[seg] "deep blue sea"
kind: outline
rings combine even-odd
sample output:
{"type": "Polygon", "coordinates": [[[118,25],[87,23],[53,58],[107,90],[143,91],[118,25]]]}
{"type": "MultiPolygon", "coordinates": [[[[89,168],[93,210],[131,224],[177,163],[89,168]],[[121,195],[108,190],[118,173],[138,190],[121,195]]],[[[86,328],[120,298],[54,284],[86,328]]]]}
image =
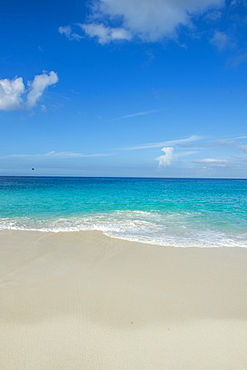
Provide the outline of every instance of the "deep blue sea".
{"type": "Polygon", "coordinates": [[[85,230],[101,230],[105,234],[112,237],[166,246],[196,247],[215,247],[232,246],[247,247],[247,180],[207,179],[107,178],[30,177],[0,177],[0,230],[8,229],[19,230],[36,230],[58,232],[85,230]]]}

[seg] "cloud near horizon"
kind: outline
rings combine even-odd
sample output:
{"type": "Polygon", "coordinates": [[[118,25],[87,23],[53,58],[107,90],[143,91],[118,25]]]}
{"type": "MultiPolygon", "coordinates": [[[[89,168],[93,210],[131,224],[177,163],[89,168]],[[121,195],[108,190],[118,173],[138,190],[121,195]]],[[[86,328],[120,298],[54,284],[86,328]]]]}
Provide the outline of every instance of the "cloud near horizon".
{"type": "MultiPolygon", "coordinates": [[[[229,139],[215,141],[215,140],[211,143],[206,143],[203,141],[200,143],[196,143],[196,146],[193,145],[194,142],[203,140],[203,138],[195,135],[182,139],[177,139],[164,142],[148,144],[142,146],[129,148],[133,150],[136,149],[149,149],[166,145],[166,146],[161,149],[165,154],[155,158],[159,163],[159,167],[167,167],[172,165],[179,160],[182,164],[181,159],[188,156],[195,156],[196,154],[205,152],[207,156],[208,147],[216,146],[216,148],[223,145],[228,148],[228,152],[226,154],[226,158],[212,158],[208,157],[190,161],[190,162],[195,164],[200,165],[204,168],[223,167],[233,167],[239,166],[242,162],[247,160],[247,156],[241,157],[241,162],[238,158],[237,162],[235,157],[231,154],[229,156],[229,152],[232,148],[235,150],[240,150],[245,153],[247,153],[247,144],[240,144],[229,139]],[[192,150],[187,150],[189,148],[192,150]],[[174,153],[176,149],[176,154],[174,153]]],[[[235,140],[239,140],[246,139],[246,136],[234,137],[235,140]]]]}
{"type": "Polygon", "coordinates": [[[173,147],[165,147],[161,149],[165,154],[155,159],[159,161],[159,166],[170,166],[173,159],[173,155],[174,149],[173,147]]]}
{"type": "Polygon", "coordinates": [[[230,163],[229,161],[224,159],[210,158],[206,158],[202,159],[193,161],[194,163],[203,164],[204,166],[217,167],[226,167],[230,165],[230,163]]]}
{"type": "Polygon", "coordinates": [[[76,152],[60,152],[50,151],[50,152],[42,154],[10,154],[5,156],[1,156],[0,159],[15,158],[59,158],[63,159],[67,158],[71,158],[98,157],[110,156],[112,154],[104,154],[100,153],[92,154],[87,154],[76,152]]]}
{"type": "Polygon", "coordinates": [[[44,72],[40,75],[36,75],[33,80],[28,82],[28,87],[26,90],[22,77],[16,77],[13,79],[0,79],[0,110],[10,111],[15,110],[28,110],[34,108],[48,86],[52,85],[58,82],[58,78],[57,74],[53,71],[49,72],[50,73],[44,72]]]}

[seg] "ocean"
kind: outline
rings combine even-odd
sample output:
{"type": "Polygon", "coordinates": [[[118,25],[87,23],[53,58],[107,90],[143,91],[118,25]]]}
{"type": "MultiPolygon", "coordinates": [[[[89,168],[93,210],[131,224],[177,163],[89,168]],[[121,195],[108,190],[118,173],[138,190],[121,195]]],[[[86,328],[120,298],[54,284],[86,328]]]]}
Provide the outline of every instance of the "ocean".
{"type": "Polygon", "coordinates": [[[0,230],[34,230],[54,232],[62,232],[86,230],[99,230],[111,237],[165,246],[184,247],[247,247],[247,180],[223,179],[122,178],[92,178],[70,177],[0,177],[0,230]]]}

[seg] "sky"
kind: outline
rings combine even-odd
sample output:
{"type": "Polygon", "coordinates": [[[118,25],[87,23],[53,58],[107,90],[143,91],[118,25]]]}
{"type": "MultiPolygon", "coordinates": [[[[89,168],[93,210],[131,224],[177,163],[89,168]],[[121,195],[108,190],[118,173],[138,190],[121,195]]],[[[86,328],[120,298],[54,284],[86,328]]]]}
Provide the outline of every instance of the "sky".
{"type": "Polygon", "coordinates": [[[0,52],[0,175],[49,176],[92,176],[216,178],[247,178],[247,0],[72,0],[0,0],[1,47],[0,52]]]}

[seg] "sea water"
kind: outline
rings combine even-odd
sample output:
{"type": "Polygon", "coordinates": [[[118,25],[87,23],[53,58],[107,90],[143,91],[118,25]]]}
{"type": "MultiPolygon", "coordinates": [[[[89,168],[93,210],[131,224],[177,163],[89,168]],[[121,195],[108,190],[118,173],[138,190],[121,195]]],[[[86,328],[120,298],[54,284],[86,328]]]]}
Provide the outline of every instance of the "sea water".
{"type": "Polygon", "coordinates": [[[247,247],[247,180],[219,179],[113,178],[31,177],[0,177],[0,230],[10,229],[17,230],[36,230],[54,232],[62,232],[86,230],[100,230],[106,235],[117,238],[165,246],[190,247],[247,247]]]}

